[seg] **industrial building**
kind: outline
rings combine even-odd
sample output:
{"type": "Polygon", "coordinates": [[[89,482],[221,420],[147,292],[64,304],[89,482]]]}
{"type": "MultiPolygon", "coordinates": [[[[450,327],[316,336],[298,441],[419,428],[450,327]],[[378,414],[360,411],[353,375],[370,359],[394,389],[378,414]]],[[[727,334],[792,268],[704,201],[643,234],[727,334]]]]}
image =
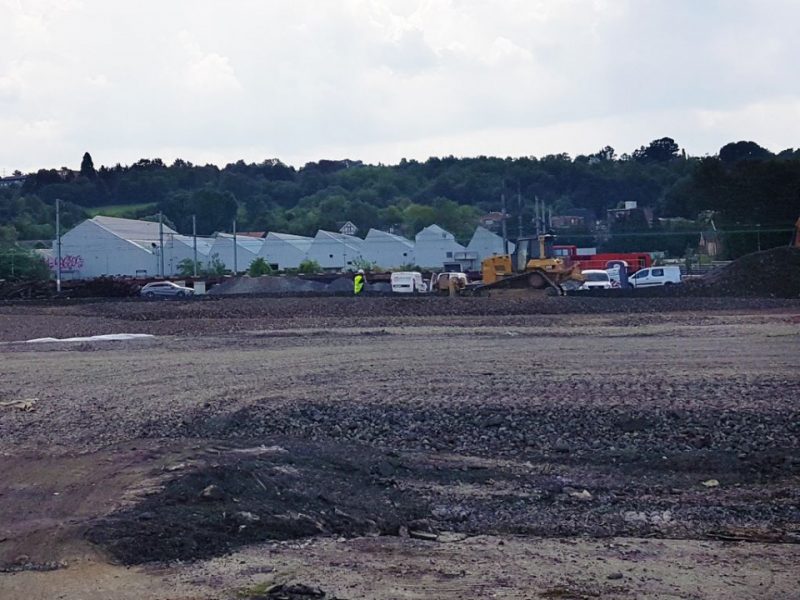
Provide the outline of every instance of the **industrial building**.
{"type": "Polygon", "coordinates": [[[370,229],[363,243],[363,256],[365,260],[380,267],[389,268],[415,264],[415,243],[401,236],[375,229],[370,229]]]}
{"type": "Polygon", "coordinates": [[[452,262],[456,253],[463,253],[466,249],[455,240],[455,236],[435,224],[424,228],[415,236],[415,252],[416,264],[422,268],[441,269],[444,262],[452,262]]]}
{"type": "Polygon", "coordinates": [[[258,255],[275,269],[281,270],[298,268],[306,258],[314,238],[282,233],[269,232],[264,240],[258,255]]]}
{"type": "MultiPolygon", "coordinates": [[[[183,235],[165,225],[154,222],[98,216],[86,220],[62,236],[62,276],[67,279],[85,279],[103,276],[168,277],[179,275],[181,261],[194,259],[196,243],[198,261],[202,269],[213,262],[222,263],[229,271],[245,272],[255,258],[262,258],[276,270],[297,269],[304,260],[316,261],[325,270],[352,270],[367,262],[384,269],[395,269],[404,265],[415,265],[427,269],[442,269],[445,264],[459,264],[464,268],[476,269],[483,258],[504,252],[501,237],[482,227],[477,228],[467,249],[457,242],[452,234],[437,225],[428,226],[418,233],[414,241],[392,233],[371,228],[365,239],[337,232],[319,231],[314,238],[270,231],[265,237],[219,233],[212,237],[195,237],[183,235]]],[[[49,262],[55,270],[55,260],[50,258],[49,262]]]]}
{"type": "MultiPolygon", "coordinates": [[[[192,259],[194,251],[192,236],[184,236],[167,226],[152,222],[101,216],[97,216],[84,221],[61,237],[62,277],[69,279],[86,279],[104,276],[127,276],[150,277],[161,275],[169,276],[177,274],[179,263],[185,259],[192,259]]],[[[197,237],[198,261],[206,262],[213,240],[197,237]]]]}

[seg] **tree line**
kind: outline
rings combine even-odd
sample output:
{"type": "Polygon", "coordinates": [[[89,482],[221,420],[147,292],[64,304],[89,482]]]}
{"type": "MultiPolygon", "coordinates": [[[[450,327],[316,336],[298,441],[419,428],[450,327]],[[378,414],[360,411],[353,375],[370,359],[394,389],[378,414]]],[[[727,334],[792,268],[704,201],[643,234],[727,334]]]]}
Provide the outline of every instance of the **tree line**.
{"type": "Polygon", "coordinates": [[[235,218],[240,231],[278,231],[312,236],[318,229],[337,230],[343,221],[353,221],[364,234],[370,228],[391,229],[410,237],[426,226],[436,222],[466,243],[482,214],[499,210],[504,196],[510,218],[509,231],[515,235],[521,222],[524,235],[533,233],[534,206],[537,201],[550,207],[554,214],[583,213],[591,220],[606,220],[606,211],[631,200],[652,213],[652,222],[645,219],[643,210],[614,221],[608,231],[597,232],[587,225],[562,232],[562,240],[612,250],[664,251],[677,257],[697,243],[698,231],[712,226],[731,231],[729,251],[734,256],[755,249],[757,241],[751,233],[758,225],[761,246],[786,244],[786,230],[800,214],[800,150],[788,149],[776,154],[748,140],[727,144],[715,156],[689,157],[672,138],[661,138],[620,157],[610,146],[591,154],[572,157],[564,153],[539,157],[432,157],[425,161],[403,160],[394,165],[372,165],[350,160],[319,160],[295,169],[274,158],[257,163],[234,162],[225,166],[197,165],[179,159],[168,165],[158,158],[96,169],[89,153],[84,154],[80,169],[42,170],[29,174],[23,185],[0,188],[0,242],[54,238],[54,201],[62,199],[62,224],[68,229],[101,208],[119,216],[152,219],[159,211],[180,233],[191,233],[194,214],[199,235],[229,230],[235,218]]]}

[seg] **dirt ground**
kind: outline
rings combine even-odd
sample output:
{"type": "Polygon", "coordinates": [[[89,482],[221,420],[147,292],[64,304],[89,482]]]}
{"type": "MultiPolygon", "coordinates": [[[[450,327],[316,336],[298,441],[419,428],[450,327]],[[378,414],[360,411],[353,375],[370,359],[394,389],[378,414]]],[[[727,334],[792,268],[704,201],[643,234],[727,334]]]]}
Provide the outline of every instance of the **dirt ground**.
{"type": "Polygon", "coordinates": [[[800,301],[767,299],[385,298],[227,299],[208,301],[0,305],[0,597],[5,598],[556,598],[794,598],[800,579],[800,377],[800,301]],[[129,341],[25,343],[28,338],[145,332],[156,337],[129,341]]]}

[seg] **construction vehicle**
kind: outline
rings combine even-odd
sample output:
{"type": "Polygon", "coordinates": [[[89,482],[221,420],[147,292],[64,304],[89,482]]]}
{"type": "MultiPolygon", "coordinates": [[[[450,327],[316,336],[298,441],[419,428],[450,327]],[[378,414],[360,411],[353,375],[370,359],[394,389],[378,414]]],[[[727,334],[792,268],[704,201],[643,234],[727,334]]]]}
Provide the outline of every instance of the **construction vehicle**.
{"type": "Polygon", "coordinates": [[[553,257],[553,242],[556,237],[548,233],[534,237],[524,237],[517,240],[514,253],[492,256],[482,261],[482,282],[472,290],[479,295],[492,290],[515,289],[546,293],[552,295],[564,295],[566,290],[565,286],[573,285],[577,288],[584,280],[579,263],[571,261],[568,257],[553,257]]]}
{"type": "Polygon", "coordinates": [[[434,274],[431,279],[431,290],[439,294],[450,294],[452,288],[454,293],[458,294],[467,288],[469,282],[466,274],[462,272],[444,272],[442,273],[434,274]]]}

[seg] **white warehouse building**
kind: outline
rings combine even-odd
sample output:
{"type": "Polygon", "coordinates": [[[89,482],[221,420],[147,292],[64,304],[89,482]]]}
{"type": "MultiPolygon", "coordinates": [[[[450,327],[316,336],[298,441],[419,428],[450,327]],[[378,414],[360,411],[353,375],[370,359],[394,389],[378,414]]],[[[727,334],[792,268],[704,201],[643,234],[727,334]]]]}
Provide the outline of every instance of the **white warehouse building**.
{"type": "Polygon", "coordinates": [[[314,238],[307,255],[308,259],[315,261],[324,269],[334,269],[347,270],[352,268],[355,261],[361,260],[364,241],[356,237],[344,234],[320,230],[314,238]]]}
{"type": "Polygon", "coordinates": [[[217,233],[210,251],[209,259],[212,260],[215,258],[223,263],[226,269],[231,271],[242,272],[247,270],[252,262],[257,258],[264,243],[264,239],[243,235],[236,236],[234,245],[234,236],[226,233],[217,233]],[[234,246],[236,250],[234,253],[234,246]]]}
{"type": "Polygon", "coordinates": [[[431,269],[442,269],[445,262],[452,262],[457,253],[464,253],[465,247],[456,242],[454,236],[436,224],[424,228],[415,236],[415,250],[416,264],[422,268],[431,269]]]}
{"type": "MultiPolygon", "coordinates": [[[[483,227],[478,226],[475,231],[466,249],[467,253],[474,254],[479,262],[492,256],[505,254],[504,247],[503,238],[483,227]]],[[[515,246],[512,242],[508,242],[509,254],[514,252],[515,246]]]]}
{"type": "MultiPolygon", "coordinates": [[[[325,270],[354,270],[360,261],[370,262],[384,269],[396,269],[403,265],[414,264],[426,269],[442,269],[445,263],[460,262],[464,267],[472,268],[486,257],[503,252],[503,243],[500,237],[481,227],[477,229],[466,249],[456,241],[453,235],[437,225],[431,225],[419,232],[414,241],[378,229],[370,229],[365,239],[336,232],[319,230],[314,238],[271,231],[264,239],[244,235],[236,237],[236,270],[244,273],[255,258],[262,258],[278,270],[295,269],[306,259],[315,261],[325,270]]],[[[180,262],[194,258],[193,237],[180,234],[168,226],[163,225],[163,274],[159,224],[154,222],[98,216],[83,222],[62,236],[62,275],[67,279],[86,279],[104,276],[150,277],[179,275],[180,262]]],[[[222,262],[228,271],[234,269],[233,235],[218,232],[215,237],[196,237],[197,258],[201,266],[208,266],[214,258],[222,262]]],[[[55,245],[48,261],[55,271],[55,245]]]]}
{"type": "Polygon", "coordinates": [[[305,260],[313,242],[313,238],[289,234],[269,232],[257,256],[263,258],[269,264],[275,266],[280,270],[297,268],[305,260]]]}
{"type": "Polygon", "coordinates": [[[375,229],[370,229],[362,245],[364,259],[384,269],[392,269],[403,265],[414,264],[414,242],[401,236],[375,229]]]}
{"type": "MultiPolygon", "coordinates": [[[[61,237],[62,277],[69,279],[86,279],[105,276],[151,277],[161,275],[161,238],[158,223],[104,216],[96,216],[81,223],[61,237]]],[[[163,263],[165,276],[177,275],[179,261],[193,257],[192,237],[180,235],[165,224],[162,229],[164,250],[163,263]]],[[[208,238],[198,238],[198,261],[206,261],[211,244],[208,238]]],[[[53,253],[55,257],[57,246],[54,242],[53,253]]],[[[50,263],[55,270],[55,260],[50,263]]]]}

